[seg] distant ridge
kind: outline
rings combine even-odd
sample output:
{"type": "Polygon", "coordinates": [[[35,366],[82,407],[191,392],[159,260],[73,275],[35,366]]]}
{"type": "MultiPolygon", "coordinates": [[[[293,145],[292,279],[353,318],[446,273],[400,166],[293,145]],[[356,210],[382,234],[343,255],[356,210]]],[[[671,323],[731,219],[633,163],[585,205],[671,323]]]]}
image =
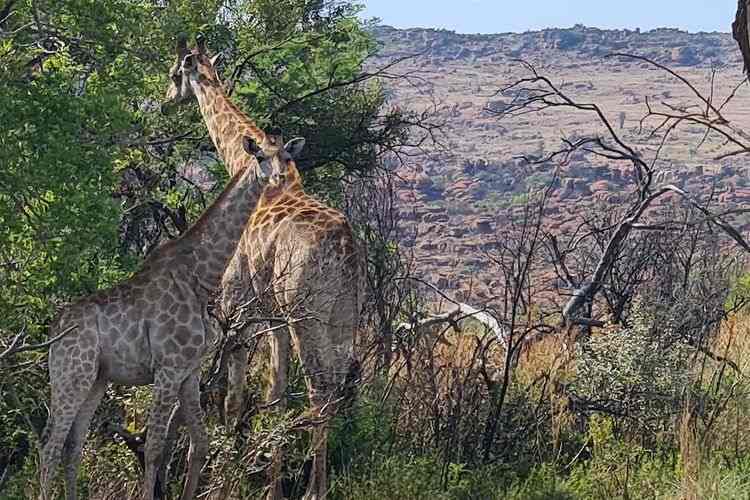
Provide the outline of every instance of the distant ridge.
{"type": "Polygon", "coordinates": [[[489,33],[477,33],[459,32],[454,30],[443,28],[426,27],[414,26],[406,28],[400,28],[385,24],[381,24],[374,27],[375,30],[382,29],[400,31],[417,31],[421,30],[452,33],[461,36],[489,36],[513,34],[520,34],[537,33],[546,31],[569,30],[589,29],[594,30],[616,32],[621,31],[646,34],[651,32],[666,31],[690,34],[731,34],[730,30],[724,31],[695,31],[685,30],[675,27],[666,26],[649,29],[633,28],[635,29],[623,28],[601,28],[594,26],[587,26],[584,24],[579,24],[569,27],[548,27],[540,29],[533,29],[522,31],[513,31],[489,33]]]}
{"type": "Polygon", "coordinates": [[[383,46],[383,56],[395,56],[423,52],[425,57],[441,59],[475,59],[523,58],[551,51],[585,59],[600,57],[613,52],[628,52],[648,57],[658,62],[690,66],[736,64],[739,60],[739,54],[730,33],[718,32],[703,32],[693,33],[674,28],[659,28],[647,31],[623,29],[611,30],[577,25],[570,28],[552,28],[521,33],[475,34],[461,34],[448,30],[425,28],[400,29],[385,25],[372,28],[374,35],[383,46]]]}

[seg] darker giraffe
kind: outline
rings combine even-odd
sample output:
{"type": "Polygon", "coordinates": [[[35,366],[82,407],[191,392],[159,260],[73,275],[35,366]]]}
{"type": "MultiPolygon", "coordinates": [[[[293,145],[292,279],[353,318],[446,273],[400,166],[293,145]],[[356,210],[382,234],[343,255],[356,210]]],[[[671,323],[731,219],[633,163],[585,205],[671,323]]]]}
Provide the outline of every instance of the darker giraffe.
{"type": "MultiPolygon", "coordinates": [[[[153,499],[156,474],[163,455],[164,441],[173,408],[178,400],[183,423],[187,426],[190,437],[187,476],[181,499],[188,500],[193,498],[208,445],[199,398],[199,368],[210,338],[207,311],[209,296],[218,286],[240,238],[269,178],[278,178],[278,174],[268,170],[272,162],[258,163],[253,155],[236,155],[233,178],[221,195],[183,236],[162,245],[147,257],[140,271],[123,283],[78,301],[64,309],[52,325],[53,334],[76,324],[78,328],[51,347],[49,357],[51,391],[50,420],[41,457],[41,491],[43,500],[51,500],[53,484],[60,461],[64,459],[67,500],[76,499],[76,477],[82,449],[91,419],[109,383],[125,385],[154,385],[154,399],[148,421],[148,432],[145,448],[145,474],[142,495],[143,500],[153,499]]],[[[248,148],[252,140],[271,158],[281,150],[275,142],[277,138],[265,134],[251,123],[244,123],[236,130],[238,141],[248,148]]]]}

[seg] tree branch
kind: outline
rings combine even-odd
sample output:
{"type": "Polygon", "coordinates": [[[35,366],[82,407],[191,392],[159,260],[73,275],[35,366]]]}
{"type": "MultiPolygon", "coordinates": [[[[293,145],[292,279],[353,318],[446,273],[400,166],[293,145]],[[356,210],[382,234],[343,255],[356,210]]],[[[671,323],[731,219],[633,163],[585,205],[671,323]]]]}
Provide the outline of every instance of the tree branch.
{"type": "Polygon", "coordinates": [[[0,360],[23,352],[46,349],[63,338],[79,326],[77,325],[72,325],[56,336],[42,343],[29,345],[25,344],[26,336],[25,330],[15,336],[8,347],[2,352],[0,352],[0,360]]]}

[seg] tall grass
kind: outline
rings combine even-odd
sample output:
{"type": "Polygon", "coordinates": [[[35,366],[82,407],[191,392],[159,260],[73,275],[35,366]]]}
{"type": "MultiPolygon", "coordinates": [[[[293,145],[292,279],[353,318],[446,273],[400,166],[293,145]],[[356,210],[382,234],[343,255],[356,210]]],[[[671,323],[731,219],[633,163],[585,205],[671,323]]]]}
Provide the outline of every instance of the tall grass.
{"type": "MultiPolygon", "coordinates": [[[[591,410],[581,413],[558,387],[569,387],[582,372],[577,365],[585,360],[575,356],[566,337],[551,335],[523,350],[514,375],[508,411],[508,430],[499,441],[507,443],[508,454],[499,453],[490,462],[464,460],[472,454],[445,453],[434,425],[415,424],[408,412],[415,399],[423,416],[440,407],[447,413],[431,416],[442,422],[463,420],[475,433],[460,425],[452,430],[461,434],[460,439],[479,444],[480,428],[487,409],[479,407],[489,399],[472,397],[471,384],[481,384],[477,369],[475,332],[452,333],[424,345],[415,361],[422,367],[417,377],[400,374],[390,393],[398,395],[381,414],[352,415],[355,421],[366,421],[372,427],[388,421],[390,447],[380,440],[367,454],[349,457],[348,463],[358,465],[339,468],[332,481],[332,498],[346,500],[403,499],[603,499],[725,500],[750,498],[750,315],[740,313],[724,322],[706,352],[694,351],[686,358],[683,346],[679,358],[689,360],[689,383],[684,382],[685,372],[677,374],[685,386],[674,414],[662,425],[642,428],[627,415],[614,415],[591,410]],[[512,413],[534,408],[536,421],[532,422],[512,413]],[[429,438],[409,434],[410,428],[433,434],[429,438]],[[512,442],[514,427],[523,444],[512,442]],[[466,415],[456,415],[457,407],[466,415]]],[[[657,352],[633,358],[631,372],[641,363],[661,360],[657,352]]],[[[499,366],[503,352],[491,352],[491,365],[499,366]]],[[[669,370],[659,369],[653,372],[663,379],[671,375],[669,370]]],[[[669,380],[659,380],[659,384],[671,387],[669,380]]],[[[369,446],[359,442],[360,452],[369,446]]],[[[619,376],[613,367],[612,377],[619,376]]]]}

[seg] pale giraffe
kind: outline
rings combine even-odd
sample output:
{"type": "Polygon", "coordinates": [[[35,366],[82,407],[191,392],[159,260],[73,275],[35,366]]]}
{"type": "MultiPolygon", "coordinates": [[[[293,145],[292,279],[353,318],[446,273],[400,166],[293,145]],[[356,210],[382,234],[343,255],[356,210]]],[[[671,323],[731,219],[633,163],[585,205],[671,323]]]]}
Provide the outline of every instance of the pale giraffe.
{"type": "MultiPolygon", "coordinates": [[[[256,294],[265,314],[292,318],[288,328],[305,375],[313,415],[330,417],[335,410],[336,390],[344,381],[351,367],[354,336],[359,320],[359,303],[361,299],[361,262],[350,225],[342,214],[305,193],[296,164],[290,156],[279,155],[271,160],[275,170],[285,173],[276,185],[266,187],[224,277],[225,298],[235,296],[238,288],[246,291],[245,299],[256,294]]],[[[199,39],[197,46],[191,53],[198,63],[193,73],[173,74],[173,83],[167,95],[174,101],[182,101],[195,96],[210,135],[230,174],[239,168],[235,162],[240,148],[238,133],[249,119],[226,95],[214,67],[215,59],[208,58],[203,41],[199,39]]],[[[271,369],[267,399],[283,403],[290,346],[288,332],[278,330],[270,335],[271,369]]],[[[327,419],[314,428],[312,438],[312,469],[305,499],[323,499],[327,493],[326,459],[327,451],[327,419]]],[[[247,352],[241,349],[231,357],[229,382],[244,384],[244,374],[247,367],[247,352]]],[[[279,449],[271,471],[272,482],[267,496],[274,499],[282,497],[279,449]]],[[[241,387],[233,389],[234,397],[227,403],[227,412],[237,418],[241,387]]],[[[229,300],[223,304],[224,310],[231,310],[234,304],[229,300]]],[[[178,50],[178,59],[185,56],[178,50]]]]}
{"type": "MultiPolygon", "coordinates": [[[[83,446],[92,417],[109,383],[125,385],[145,385],[153,383],[154,393],[145,446],[145,466],[142,499],[153,500],[156,475],[163,453],[164,441],[173,408],[178,400],[183,423],[187,426],[190,437],[187,475],[181,499],[193,499],[208,445],[199,398],[199,374],[201,359],[210,340],[207,307],[212,292],[217,288],[264,188],[277,175],[270,170],[273,162],[258,163],[254,155],[247,153],[235,158],[235,175],[221,195],[183,236],[160,246],[147,257],[140,271],[123,283],[80,300],[64,309],[52,325],[52,335],[76,324],[76,329],[51,347],[49,357],[51,392],[50,418],[41,457],[41,494],[43,500],[51,500],[56,473],[62,457],[64,461],[67,500],[76,499],[76,478],[83,446]]],[[[245,149],[254,140],[270,158],[282,151],[277,144],[278,138],[267,134],[248,121],[236,132],[245,149]]]]}

